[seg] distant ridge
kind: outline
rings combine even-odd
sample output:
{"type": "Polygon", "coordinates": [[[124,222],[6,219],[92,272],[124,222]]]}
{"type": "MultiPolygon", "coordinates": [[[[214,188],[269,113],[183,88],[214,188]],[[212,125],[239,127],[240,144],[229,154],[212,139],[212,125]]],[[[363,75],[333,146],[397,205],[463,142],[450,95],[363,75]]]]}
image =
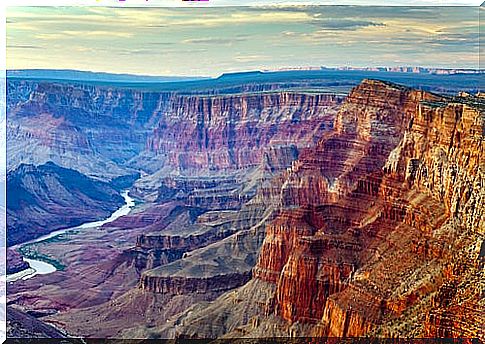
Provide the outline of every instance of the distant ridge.
{"type": "Polygon", "coordinates": [[[248,77],[253,76],[262,75],[265,73],[264,72],[257,70],[255,71],[248,71],[238,72],[224,73],[218,77],[216,78],[218,79],[222,79],[238,77],[248,77]]]}
{"type": "Polygon", "coordinates": [[[225,94],[255,91],[255,84],[258,91],[273,90],[286,90],[296,88],[309,90],[308,89],[330,90],[345,93],[365,79],[376,79],[388,81],[442,94],[453,94],[463,91],[473,94],[481,92],[483,75],[478,73],[469,73],[442,74],[363,70],[318,69],[281,70],[267,71],[256,70],[231,73],[225,73],[215,78],[171,79],[163,77],[128,75],[124,79],[123,75],[95,73],[87,75],[83,71],[76,75],[76,71],[68,71],[74,73],[51,71],[47,73],[20,71],[7,71],[7,82],[16,82],[22,80],[49,82],[67,84],[77,84],[94,85],[102,87],[118,87],[124,89],[136,89],[153,92],[173,92],[207,94],[225,94]],[[97,80],[93,74],[98,75],[97,80]],[[104,78],[99,79],[99,74],[104,78]]]}
{"type": "Polygon", "coordinates": [[[25,69],[21,70],[7,70],[7,78],[43,79],[67,80],[80,81],[118,82],[127,82],[134,83],[138,82],[142,83],[153,82],[157,83],[164,82],[189,81],[206,79],[205,77],[175,76],[155,76],[126,74],[120,74],[101,72],[84,71],[64,69],[25,69]]]}
{"type": "Polygon", "coordinates": [[[278,71],[316,71],[320,70],[335,71],[356,71],[379,72],[411,73],[418,74],[434,74],[441,75],[464,74],[485,74],[485,69],[461,68],[434,68],[414,66],[377,67],[356,67],[350,66],[332,67],[320,66],[316,67],[308,66],[306,67],[297,67],[279,68],[275,70],[265,70],[265,72],[278,71]]]}

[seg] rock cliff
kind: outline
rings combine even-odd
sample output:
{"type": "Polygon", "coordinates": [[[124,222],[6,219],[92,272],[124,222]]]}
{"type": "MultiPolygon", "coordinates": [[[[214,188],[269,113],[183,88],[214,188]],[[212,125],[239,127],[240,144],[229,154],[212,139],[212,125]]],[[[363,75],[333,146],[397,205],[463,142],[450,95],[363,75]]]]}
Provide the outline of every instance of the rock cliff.
{"type": "Polygon", "coordinates": [[[29,268],[29,265],[18,252],[12,249],[7,249],[6,256],[6,273],[9,274],[13,274],[18,272],[29,268]]]}
{"type": "MultiPolygon", "coordinates": [[[[318,95],[294,92],[271,92],[251,93],[251,86],[246,90],[249,94],[217,95],[207,96],[117,87],[99,84],[22,80],[8,80],[7,124],[8,170],[12,172],[24,165],[38,166],[51,162],[62,168],[73,169],[87,176],[110,182],[116,188],[133,183],[134,176],[143,175],[134,188],[134,194],[157,204],[171,200],[180,201],[183,205],[206,209],[238,209],[251,198],[260,181],[288,167],[298,156],[299,148],[313,144],[324,131],[330,130],[333,119],[343,97],[330,94],[318,95]]],[[[14,232],[34,231],[34,229],[15,225],[9,243],[18,241],[14,232]]],[[[32,221],[42,221],[38,212],[29,212],[32,221]]],[[[18,214],[11,213],[10,223],[14,223],[18,214]]],[[[61,219],[65,227],[72,222],[61,219]]],[[[24,238],[32,238],[31,234],[25,234],[24,238]]],[[[58,185],[66,189],[70,185],[58,185]]]]}
{"type": "Polygon", "coordinates": [[[318,138],[325,128],[331,128],[334,111],[340,103],[342,98],[336,95],[314,94],[302,94],[290,92],[280,92],[276,93],[267,93],[203,97],[198,96],[175,97],[148,141],[148,149],[159,154],[165,154],[169,163],[182,170],[194,169],[199,170],[239,169],[259,165],[263,158],[267,147],[274,146],[285,146],[301,143],[312,146],[314,138],[318,138]]]}
{"type": "MultiPolygon", "coordinates": [[[[272,184],[261,192],[276,199],[282,211],[266,228],[266,234],[252,277],[274,286],[272,301],[266,306],[261,319],[251,325],[244,318],[230,324],[223,322],[218,329],[211,329],[211,335],[235,334],[250,337],[265,328],[277,326],[284,335],[309,335],[342,337],[372,335],[391,337],[485,337],[480,294],[482,289],[483,270],[480,266],[479,253],[485,231],[484,217],[485,179],[483,158],[485,123],[483,100],[472,96],[460,97],[445,97],[376,80],[366,80],[351,92],[337,114],[333,131],[324,134],[315,147],[304,150],[286,173],[274,179],[272,184]],[[276,318],[284,319],[288,325],[282,325],[276,318]]],[[[195,335],[194,330],[206,321],[214,321],[215,314],[205,311],[203,320],[192,314],[182,315],[184,325],[177,328],[178,335],[195,335]]],[[[214,302],[221,309],[222,297],[214,302]]]]}
{"type": "Polygon", "coordinates": [[[76,169],[87,175],[94,175],[100,178],[114,177],[141,169],[153,173],[163,167],[170,170],[200,170],[236,169],[256,165],[276,147],[305,141],[309,143],[332,123],[335,112],[342,100],[342,96],[288,92],[262,92],[251,94],[251,86],[243,94],[202,96],[186,94],[179,92],[163,92],[79,83],[59,83],[47,81],[9,80],[7,84],[9,120],[7,124],[7,139],[9,143],[9,171],[22,163],[41,164],[50,160],[61,166],[76,169]]]}

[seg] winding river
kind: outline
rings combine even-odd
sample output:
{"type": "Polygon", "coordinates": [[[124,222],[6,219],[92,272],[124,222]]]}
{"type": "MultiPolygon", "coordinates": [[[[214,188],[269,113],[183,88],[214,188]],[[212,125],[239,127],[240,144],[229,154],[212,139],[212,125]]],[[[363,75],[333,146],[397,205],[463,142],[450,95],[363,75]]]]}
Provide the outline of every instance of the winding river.
{"type": "MultiPolygon", "coordinates": [[[[111,216],[104,220],[90,222],[77,226],[54,231],[48,234],[13,247],[13,249],[17,249],[23,246],[41,242],[58,236],[73,230],[92,228],[99,227],[105,224],[113,221],[120,217],[128,214],[135,205],[134,199],[128,195],[129,190],[125,190],[122,195],[126,203],[110,215],[111,216]]],[[[58,270],[51,264],[41,260],[25,258],[23,259],[30,264],[30,268],[7,276],[7,282],[12,282],[21,279],[23,280],[31,278],[37,275],[49,274],[58,270]]]]}

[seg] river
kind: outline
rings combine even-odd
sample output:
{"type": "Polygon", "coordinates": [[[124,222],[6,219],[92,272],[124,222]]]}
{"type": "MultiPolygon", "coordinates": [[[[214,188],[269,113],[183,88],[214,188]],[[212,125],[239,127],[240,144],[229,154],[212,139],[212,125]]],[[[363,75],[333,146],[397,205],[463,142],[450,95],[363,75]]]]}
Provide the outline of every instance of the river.
{"type": "MultiPolygon", "coordinates": [[[[122,195],[126,203],[110,215],[111,216],[103,220],[85,223],[78,226],[57,230],[48,234],[24,243],[12,247],[12,249],[18,249],[23,246],[41,242],[58,236],[70,231],[75,230],[99,227],[129,213],[135,204],[134,199],[128,195],[129,190],[125,190],[122,195]]],[[[49,274],[58,270],[51,264],[41,260],[25,258],[23,259],[30,264],[30,268],[7,276],[7,282],[12,282],[21,279],[23,280],[31,278],[37,275],[49,274]]]]}

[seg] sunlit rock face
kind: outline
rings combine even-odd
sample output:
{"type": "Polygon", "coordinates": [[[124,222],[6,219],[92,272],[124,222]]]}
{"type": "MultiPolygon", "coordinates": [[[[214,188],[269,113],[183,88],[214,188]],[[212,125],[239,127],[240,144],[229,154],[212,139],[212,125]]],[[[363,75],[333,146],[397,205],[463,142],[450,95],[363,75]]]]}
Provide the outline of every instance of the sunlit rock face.
{"type": "Polygon", "coordinates": [[[316,148],[301,155],[281,181],[281,203],[283,207],[298,207],[285,211],[267,226],[266,236],[254,273],[255,277],[276,284],[274,313],[291,322],[311,322],[316,324],[317,334],[334,336],[358,336],[374,331],[400,335],[412,333],[433,336],[471,336],[480,334],[477,322],[483,321],[475,311],[468,313],[466,309],[480,310],[478,287],[478,251],[484,232],[484,225],[483,104],[473,97],[452,99],[376,81],[365,81],[352,91],[336,117],[335,130],[322,138],[316,148]],[[419,311],[427,313],[425,325],[421,327],[405,320],[415,319],[419,311]],[[460,298],[450,291],[450,284],[462,288],[460,298]],[[400,316],[401,325],[392,321],[400,316]]]}
{"type": "Polygon", "coordinates": [[[288,92],[251,93],[251,86],[244,94],[201,96],[171,92],[161,92],[97,85],[20,80],[9,80],[7,84],[9,94],[7,108],[9,114],[7,137],[9,144],[9,169],[13,169],[21,163],[41,164],[50,160],[61,166],[76,169],[83,173],[103,178],[125,174],[132,169],[141,169],[151,173],[163,168],[170,170],[195,172],[199,174],[224,169],[234,170],[254,166],[266,159],[277,166],[295,160],[284,147],[295,145],[312,145],[322,132],[331,128],[334,116],[343,98],[337,95],[288,92]],[[278,149],[282,155],[275,159],[278,149]]]}
{"type": "MultiPolygon", "coordinates": [[[[260,183],[290,166],[297,158],[301,148],[314,144],[324,131],[332,130],[333,119],[344,97],[338,95],[283,92],[255,92],[248,86],[243,94],[205,96],[134,89],[98,84],[21,80],[8,80],[7,128],[9,180],[13,178],[13,171],[23,171],[22,166],[43,166],[51,163],[60,168],[71,169],[89,177],[108,182],[119,190],[116,181],[128,176],[143,175],[131,192],[138,197],[159,204],[172,200],[189,207],[208,209],[238,209],[251,198],[260,183]]],[[[45,215],[35,211],[21,215],[33,225],[16,223],[18,216],[13,211],[9,222],[18,229],[12,230],[12,239],[18,232],[21,237],[9,240],[13,243],[34,238],[33,232],[49,232],[59,227],[63,222],[64,227],[106,214],[106,210],[94,211],[93,216],[76,216],[77,220],[65,218],[58,218],[59,225],[46,218],[48,213],[56,213],[54,202],[38,206],[45,208],[45,215]]],[[[70,192],[72,185],[59,185],[58,189],[70,192]]],[[[200,241],[208,244],[216,239],[200,241]]],[[[201,247],[201,243],[187,247],[201,247]]]]}
{"type": "MultiPolygon", "coordinates": [[[[242,93],[206,96],[166,92],[156,92],[99,85],[84,85],[66,82],[9,81],[8,127],[9,153],[9,171],[29,165],[33,169],[55,165],[59,169],[45,178],[50,180],[42,194],[52,193],[52,199],[38,198],[31,207],[22,206],[23,211],[30,212],[29,222],[21,226],[13,212],[10,221],[19,236],[14,243],[31,239],[41,232],[58,228],[61,222],[65,227],[92,219],[73,211],[69,213],[54,203],[56,197],[68,201],[96,217],[106,217],[105,211],[116,199],[105,203],[100,211],[90,211],[91,204],[82,206],[71,199],[81,196],[73,192],[75,186],[65,180],[65,171],[79,171],[77,177],[83,180],[96,180],[119,192],[119,182],[139,173],[142,177],[132,186],[128,183],[122,188],[131,187],[130,193],[145,203],[140,209],[103,226],[101,231],[133,233],[131,242],[126,243],[112,262],[105,261],[95,262],[88,270],[102,280],[104,271],[111,271],[107,281],[121,279],[112,272],[116,270],[141,279],[122,281],[120,289],[139,283],[140,289],[149,293],[182,295],[205,293],[214,297],[225,291],[245,284],[250,278],[264,234],[263,223],[274,215],[267,205],[269,197],[251,200],[261,185],[288,168],[298,157],[301,150],[315,145],[323,133],[332,130],[335,116],[345,96],[307,92],[277,91],[247,88],[242,93]],[[43,214],[31,211],[32,207],[43,207],[43,214]],[[69,215],[49,218],[48,214],[57,215],[61,211],[69,215]],[[206,265],[199,269],[193,268],[202,262],[206,265]]],[[[114,251],[107,245],[98,249],[109,255],[114,251]]],[[[87,302],[99,303],[102,298],[91,300],[91,294],[86,293],[87,302]]],[[[41,182],[45,176],[39,173],[34,179],[41,182]]],[[[55,295],[48,304],[57,305],[55,295]]],[[[88,259],[89,251],[82,259],[88,259]]],[[[31,187],[38,188],[33,181],[31,187]]]]}

